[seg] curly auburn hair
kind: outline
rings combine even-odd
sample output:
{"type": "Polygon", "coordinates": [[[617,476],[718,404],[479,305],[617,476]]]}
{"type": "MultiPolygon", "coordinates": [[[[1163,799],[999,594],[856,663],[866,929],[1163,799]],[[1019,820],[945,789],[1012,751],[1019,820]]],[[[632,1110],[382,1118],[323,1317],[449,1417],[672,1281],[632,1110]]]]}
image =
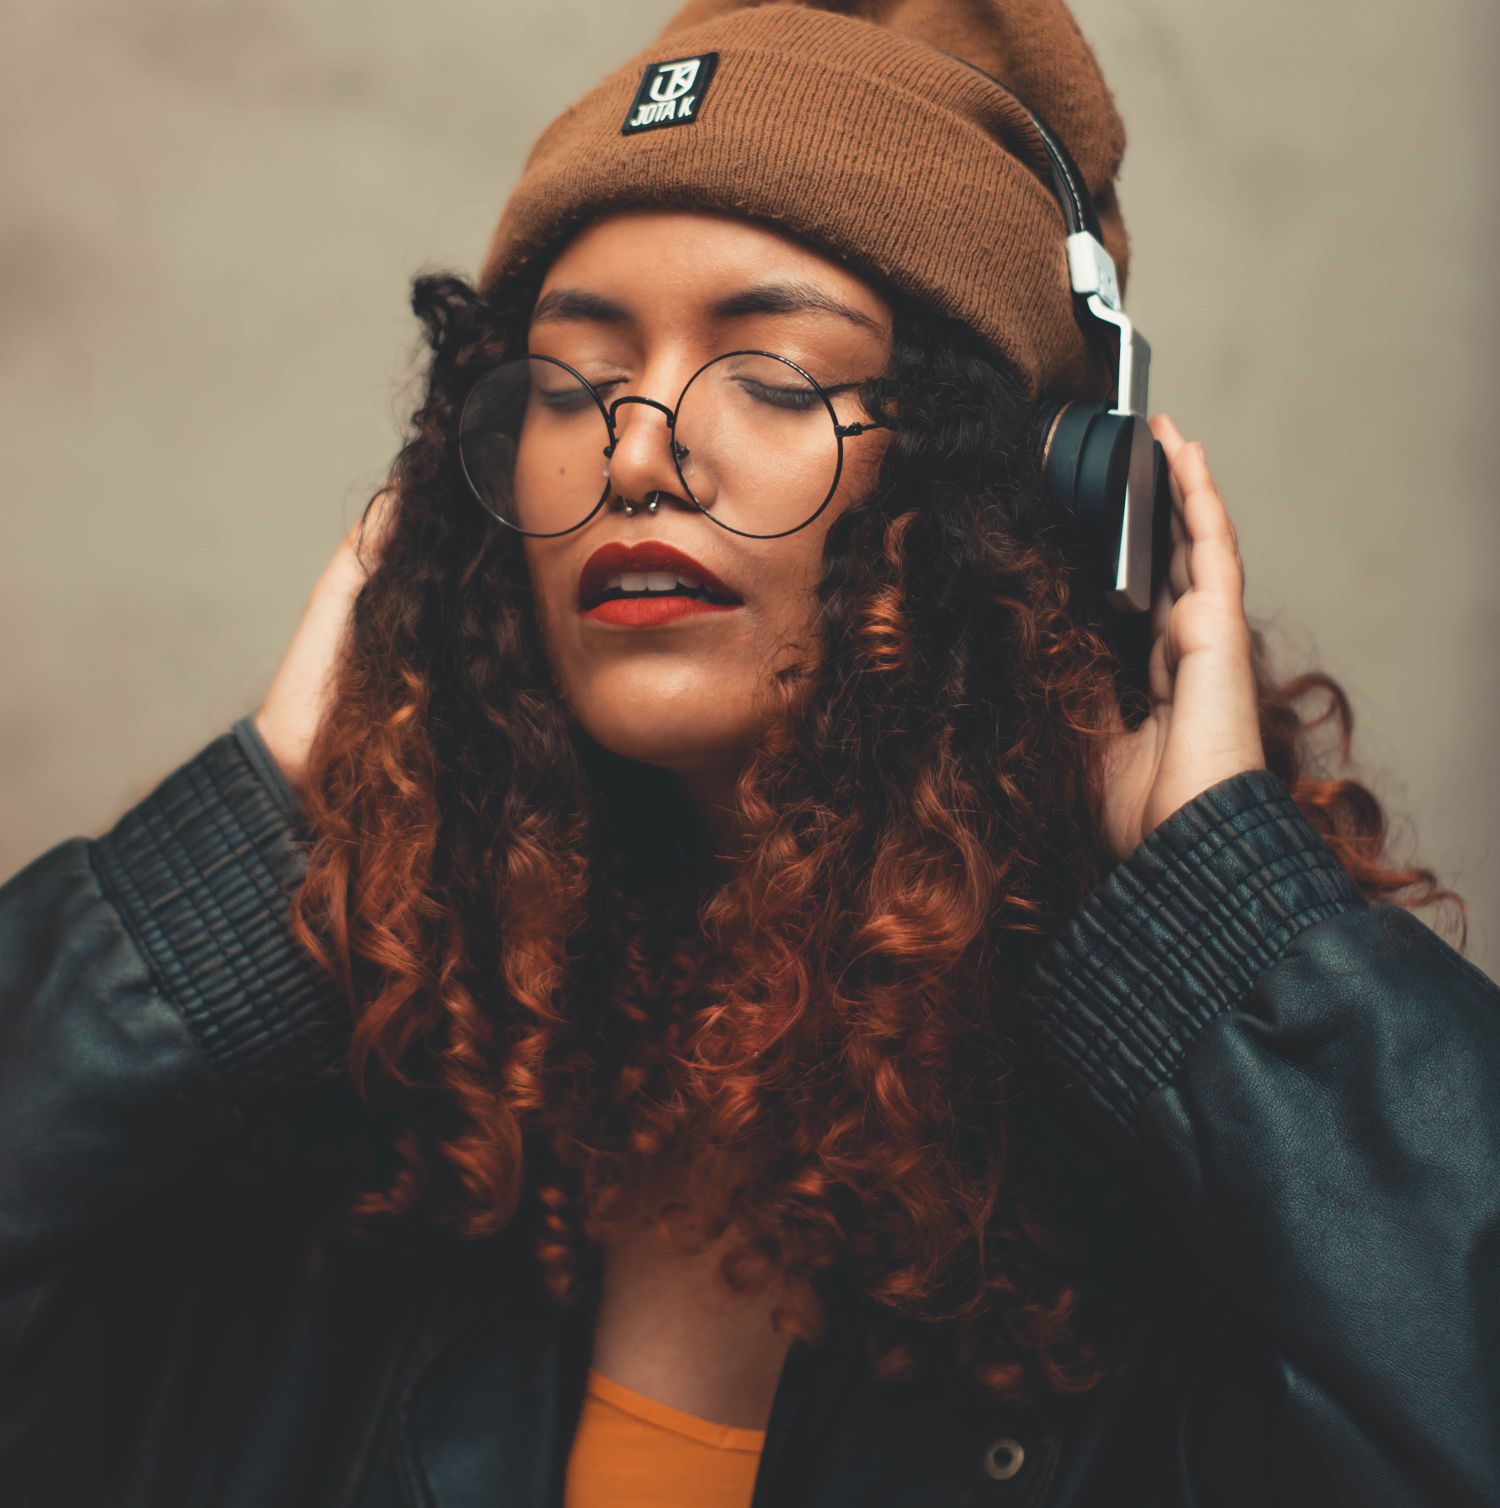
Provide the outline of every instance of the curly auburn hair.
{"type": "MultiPolygon", "coordinates": [[[[873,490],[836,520],[825,541],[819,650],[779,675],[780,709],[739,779],[742,833],[732,854],[712,856],[670,776],[617,758],[587,739],[559,695],[543,648],[519,540],[476,506],[457,469],[454,436],[463,396],[486,365],[523,347],[529,297],[501,305],[453,277],[420,278],[413,298],[432,350],[425,400],[392,473],[395,511],[342,650],[335,698],[313,749],[308,806],[314,844],[293,919],[303,944],[341,980],[354,1012],[349,1071],[390,1128],[386,1172],[352,1206],[358,1221],[417,1216],[480,1238],[524,1217],[546,1287],[560,1305],[577,1302],[593,1280],[588,1254],[649,1168],[690,1150],[695,1193],[665,1219],[683,1245],[734,1230],[721,1270],[740,1289],[780,1270],[794,1295],[776,1314],[782,1331],[816,1342],[835,1274],[866,1299],[868,1352],[880,1375],[908,1375],[941,1352],[1005,1397],[1087,1390],[1108,1370],[1104,1327],[1091,1333],[1091,1267],[1047,1147],[1020,1112],[1031,1083],[1024,988],[1033,959],[1107,868],[1089,774],[1122,679],[1101,606],[1080,584],[1045,504],[1029,406],[1014,375],[962,328],[898,301],[891,368],[865,395],[900,418],[873,490]],[[698,1204],[721,1189],[705,1228],[698,1204]]],[[[1273,687],[1256,646],[1266,760],[1368,897],[1419,904],[1451,899],[1427,869],[1384,864],[1385,817],[1361,785],[1323,773],[1310,745],[1320,725],[1349,740],[1349,704],[1321,674],[1273,687]]]]}

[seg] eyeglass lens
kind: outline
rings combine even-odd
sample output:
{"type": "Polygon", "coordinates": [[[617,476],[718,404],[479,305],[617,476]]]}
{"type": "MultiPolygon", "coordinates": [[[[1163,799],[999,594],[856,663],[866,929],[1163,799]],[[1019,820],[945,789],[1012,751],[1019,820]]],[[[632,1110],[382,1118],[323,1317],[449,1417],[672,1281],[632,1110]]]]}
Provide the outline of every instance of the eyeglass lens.
{"type": "MultiPolygon", "coordinates": [[[[714,360],[693,377],[679,400],[671,443],[682,491],[712,519],[735,532],[762,537],[790,532],[808,522],[829,500],[839,475],[840,449],[834,413],[820,390],[786,359],[762,353],[736,352],[714,360]]],[[[459,449],[464,471],[480,502],[502,521],[527,534],[555,535],[578,527],[602,505],[610,490],[606,452],[611,442],[606,411],[594,394],[571,370],[546,358],[527,357],[492,368],[471,393],[460,422],[459,449]]],[[[651,418],[652,410],[623,404],[617,411],[617,428],[651,418]]]]}

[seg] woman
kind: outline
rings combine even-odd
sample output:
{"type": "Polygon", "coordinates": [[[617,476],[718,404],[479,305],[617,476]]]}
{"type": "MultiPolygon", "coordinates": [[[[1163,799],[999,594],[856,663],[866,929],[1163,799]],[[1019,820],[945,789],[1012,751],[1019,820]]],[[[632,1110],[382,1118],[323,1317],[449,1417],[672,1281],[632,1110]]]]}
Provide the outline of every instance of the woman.
{"type": "Polygon", "coordinates": [[[479,283],[422,279],[416,301],[434,346],[427,401],[369,524],[330,565],[259,716],[213,744],[97,843],[64,844],[3,892],[5,1398],[0,1457],[22,1503],[361,1504],[1474,1503],[1500,1494],[1493,1330],[1500,1039],[1493,987],[1404,911],[1380,901],[1434,899],[1432,876],[1381,864],[1381,811],[1358,786],[1315,777],[1294,696],[1268,686],[1243,615],[1236,539],[1198,447],[1153,419],[1173,477],[1174,540],[1140,691],[1137,629],[1108,605],[1111,577],[1051,496],[1042,457],[1058,399],[1098,397],[1112,357],[1075,306],[1043,141],[1000,78],[1065,136],[1117,260],[1119,121],[1066,11],[1040,0],[1009,6],[689,6],[664,39],[565,115],[538,144],[479,283]]]}

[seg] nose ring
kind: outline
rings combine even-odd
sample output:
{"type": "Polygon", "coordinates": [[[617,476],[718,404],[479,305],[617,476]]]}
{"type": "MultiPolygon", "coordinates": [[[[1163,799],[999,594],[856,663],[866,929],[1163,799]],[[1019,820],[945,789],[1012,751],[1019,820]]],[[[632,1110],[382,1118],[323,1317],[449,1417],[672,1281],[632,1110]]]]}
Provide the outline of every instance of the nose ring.
{"type": "MultiPolygon", "coordinates": [[[[648,513],[655,515],[657,511],[661,494],[658,490],[647,494],[646,507],[648,513]]],[[[630,500],[625,500],[623,504],[624,510],[628,516],[635,516],[638,506],[630,500]]]]}

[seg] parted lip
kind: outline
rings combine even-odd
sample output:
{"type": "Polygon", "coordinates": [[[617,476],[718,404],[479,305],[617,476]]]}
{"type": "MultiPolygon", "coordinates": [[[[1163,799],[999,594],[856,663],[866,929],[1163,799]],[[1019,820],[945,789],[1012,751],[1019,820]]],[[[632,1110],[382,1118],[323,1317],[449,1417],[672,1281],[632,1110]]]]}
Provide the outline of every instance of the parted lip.
{"type": "Polygon", "coordinates": [[[583,567],[579,582],[579,608],[583,611],[598,604],[609,578],[626,572],[673,571],[699,578],[708,592],[736,603],[742,601],[717,576],[685,552],[662,541],[643,541],[630,546],[617,542],[606,543],[592,554],[583,567]]]}

